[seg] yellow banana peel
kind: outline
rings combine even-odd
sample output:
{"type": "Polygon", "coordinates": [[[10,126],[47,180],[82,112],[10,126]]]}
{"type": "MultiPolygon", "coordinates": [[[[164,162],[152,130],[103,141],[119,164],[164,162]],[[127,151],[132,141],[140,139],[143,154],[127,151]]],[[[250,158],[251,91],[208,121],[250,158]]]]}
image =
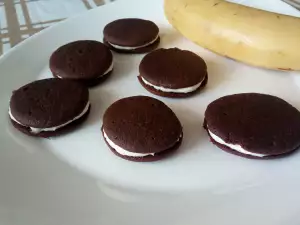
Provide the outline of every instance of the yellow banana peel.
{"type": "Polygon", "coordinates": [[[165,0],[164,4],[165,14],[171,25],[186,37],[197,44],[219,54],[251,65],[266,68],[280,70],[300,70],[300,18],[265,11],[221,0],[165,0]]]}

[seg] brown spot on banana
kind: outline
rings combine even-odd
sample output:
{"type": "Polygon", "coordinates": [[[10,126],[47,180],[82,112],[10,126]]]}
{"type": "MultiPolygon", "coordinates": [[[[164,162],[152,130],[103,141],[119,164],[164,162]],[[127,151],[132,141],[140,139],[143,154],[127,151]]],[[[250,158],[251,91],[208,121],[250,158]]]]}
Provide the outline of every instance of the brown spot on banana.
{"type": "Polygon", "coordinates": [[[278,68],[278,70],[287,71],[294,71],[290,68],[278,68]]]}

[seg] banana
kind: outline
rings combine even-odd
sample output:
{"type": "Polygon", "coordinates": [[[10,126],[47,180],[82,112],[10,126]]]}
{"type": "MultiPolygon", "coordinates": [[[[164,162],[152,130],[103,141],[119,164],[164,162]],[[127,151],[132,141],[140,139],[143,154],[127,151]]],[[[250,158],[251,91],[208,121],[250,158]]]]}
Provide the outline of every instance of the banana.
{"type": "Polygon", "coordinates": [[[265,11],[221,0],[165,0],[164,5],[165,14],[167,19],[171,25],[186,37],[200,46],[227,57],[255,66],[278,70],[300,70],[300,18],[265,11]]]}

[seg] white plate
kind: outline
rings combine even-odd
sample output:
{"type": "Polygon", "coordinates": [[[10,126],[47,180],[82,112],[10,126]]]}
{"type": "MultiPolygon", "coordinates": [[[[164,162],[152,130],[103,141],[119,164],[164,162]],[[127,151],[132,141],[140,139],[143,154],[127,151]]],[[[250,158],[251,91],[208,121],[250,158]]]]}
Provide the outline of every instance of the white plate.
{"type": "MultiPolygon", "coordinates": [[[[212,145],[202,127],[204,110],[209,102],[223,95],[244,92],[255,92],[268,93],[282,97],[300,109],[300,77],[298,73],[275,72],[250,67],[216,55],[197,46],[182,37],[169,26],[163,15],[162,0],[143,1],[139,0],[118,0],[117,2],[91,11],[81,16],[55,26],[24,42],[0,59],[0,73],[1,77],[0,90],[0,122],[1,126],[0,135],[1,150],[0,155],[0,224],[11,225],[83,225],[105,224],[110,225],[196,224],[217,225],[262,224],[266,225],[299,224],[300,197],[298,193],[300,186],[300,152],[286,158],[268,161],[248,160],[225,153],[212,145]],[[136,17],[151,19],[161,27],[162,47],[177,47],[191,50],[199,54],[207,61],[209,73],[209,83],[204,92],[193,98],[178,100],[160,98],[174,110],[184,126],[184,141],[178,153],[167,159],[154,163],[134,163],[123,160],[112,154],[105,145],[100,130],[104,110],[118,98],[135,95],[151,95],[143,89],[137,80],[138,66],[142,56],[115,55],[115,71],[110,79],[102,85],[91,90],[92,111],[89,118],[83,126],[75,132],[63,137],[50,140],[44,140],[27,137],[11,127],[7,114],[9,98],[13,90],[26,83],[37,79],[51,76],[47,66],[49,57],[53,50],[64,43],[80,39],[89,39],[102,40],[102,28],[115,18],[136,17]]],[[[280,2],[276,2],[284,12],[295,13],[294,9],[280,2]]]]}

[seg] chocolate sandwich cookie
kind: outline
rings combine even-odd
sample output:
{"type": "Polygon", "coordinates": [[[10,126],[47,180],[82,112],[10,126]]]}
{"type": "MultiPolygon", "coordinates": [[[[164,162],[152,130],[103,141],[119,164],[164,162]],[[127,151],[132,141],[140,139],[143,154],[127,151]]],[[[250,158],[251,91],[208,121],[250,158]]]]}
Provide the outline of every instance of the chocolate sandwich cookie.
{"type": "Polygon", "coordinates": [[[212,142],[220,148],[230,153],[249,158],[258,158],[263,159],[276,157],[293,152],[300,147],[300,112],[287,102],[277,97],[264,94],[250,93],[225,96],[209,104],[205,113],[205,117],[204,126],[208,133],[212,142]]]}
{"type": "Polygon", "coordinates": [[[42,137],[47,137],[56,136],[69,131],[69,129],[82,122],[87,118],[90,109],[89,94],[87,87],[77,82],[69,80],[59,79],[51,78],[53,79],[48,79],[35,81],[24,86],[13,92],[10,102],[9,110],[9,114],[11,121],[15,128],[28,135],[42,137]]]}
{"type": "Polygon", "coordinates": [[[103,125],[102,130],[105,141],[111,150],[118,156],[131,161],[153,161],[161,159],[174,151],[180,146],[183,136],[182,127],[180,122],[172,110],[162,102],[156,99],[144,96],[136,96],[119,100],[111,105],[106,111],[103,118],[103,125]]]}
{"type": "Polygon", "coordinates": [[[116,20],[106,25],[103,32],[104,38],[104,43],[108,46],[113,50],[120,53],[142,53],[149,52],[155,49],[160,44],[159,30],[158,26],[154,23],[152,21],[134,18],[128,18],[116,20]]]}
{"type": "Polygon", "coordinates": [[[154,94],[159,96],[176,98],[181,97],[187,97],[197,92],[207,84],[208,79],[206,62],[200,57],[192,52],[175,48],[169,49],[158,49],[146,55],[141,62],[139,68],[140,75],[138,77],[139,81],[145,89],[154,94]]]}
{"type": "Polygon", "coordinates": [[[113,56],[111,52],[107,46],[102,43],[97,41],[87,40],[82,40],[80,41],[72,42],[62,46],[57,49],[52,55],[50,59],[50,69],[54,77],[62,79],[70,79],[78,81],[83,83],[89,86],[94,86],[105,80],[111,73],[113,69],[113,56]]]}

